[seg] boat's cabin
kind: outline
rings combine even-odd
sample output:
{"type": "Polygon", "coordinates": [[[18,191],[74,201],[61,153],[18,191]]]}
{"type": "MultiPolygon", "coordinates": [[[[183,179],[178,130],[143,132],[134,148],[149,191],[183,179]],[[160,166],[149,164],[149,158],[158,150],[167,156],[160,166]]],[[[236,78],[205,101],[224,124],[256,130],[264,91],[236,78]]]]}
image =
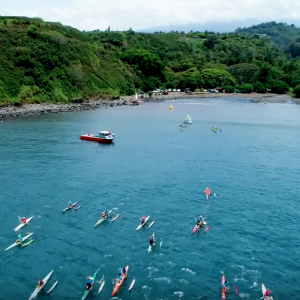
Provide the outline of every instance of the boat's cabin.
{"type": "Polygon", "coordinates": [[[114,133],[113,133],[109,131],[99,131],[99,137],[102,138],[112,138],[114,137],[114,133]]]}

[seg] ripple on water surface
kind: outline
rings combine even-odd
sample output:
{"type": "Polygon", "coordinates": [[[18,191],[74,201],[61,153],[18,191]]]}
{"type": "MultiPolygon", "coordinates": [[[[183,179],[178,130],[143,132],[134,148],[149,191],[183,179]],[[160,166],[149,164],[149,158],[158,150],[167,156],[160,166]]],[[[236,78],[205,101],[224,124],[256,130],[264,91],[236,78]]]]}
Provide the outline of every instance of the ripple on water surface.
{"type": "MultiPolygon", "coordinates": [[[[238,285],[239,297],[245,299],[260,299],[262,283],[271,288],[274,299],[297,298],[298,272],[294,262],[298,260],[298,225],[300,206],[298,201],[300,166],[298,158],[300,115],[300,107],[289,104],[255,104],[215,100],[205,101],[195,99],[172,103],[175,109],[168,111],[168,103],[144,104],[137,107],[120,107],[84,112],[21,118],[0,124],[0,167],[1,235],[0,240],[3,250],[17,238],[13,230],[18,223],[18,216],[37,216],[19,232],[23,234],[34,232],[34,243],[22,249],[13,249],[3,253],[0,269],[2,299],[23,299],[32,293],[38,280],[54,269],[54,273],[48,284],[49,288],[57,279],[60,283],[51,294],[57,299],[76,299],[81,297],[85,286],[85,277],[99,269],[95,288],[88,297],[92,299],[96,294],[103,276],[106,282],[100,297],[110,300],[113,280],[123,266],[130,265],[127,284],[135,277],[136,282],[130,294],[125,286],[118,292],[116,299],[218,299],[221,275],[225,274],[228,281],[238,285]],[[97,131],[100,123],[102,128],[114,130],[117,136],[114,145],[103,145],[79,140],[78,136],[84,132],[97,131]],[[115,222],[106,222],[93,229],[101,210],[113,207],[120,216],[115,222]],[[203,213],[210,228],[205,232],[201,229],[191,234],[196,215],[203,213]],[[150,215],[155,222],[151,229],[135,230],[142,215],[150,215]],[[178,127],[189,109],[194,122],[187,131],[179,132],[178,127]],[[69,200],[80,201],[82,208],[76,211],[61,212],[69,200]],[[158,243],[148,254],[148,237],[154,232],[158,243]],[[203,190],[208,186],[217,194],[208,200],[204,198],[203,190]],[[222,127],[222,133],[214,134],[209,130],[212,125],[222,127]]],[[[43,300],[47,295],[41,292],[38,298],[43,300]]]]}

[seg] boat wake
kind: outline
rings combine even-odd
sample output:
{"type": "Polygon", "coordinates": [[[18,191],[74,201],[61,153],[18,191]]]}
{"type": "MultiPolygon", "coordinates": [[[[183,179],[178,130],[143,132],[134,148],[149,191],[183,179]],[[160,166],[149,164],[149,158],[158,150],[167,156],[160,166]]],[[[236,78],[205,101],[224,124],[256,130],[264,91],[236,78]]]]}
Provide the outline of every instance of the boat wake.
{"type": "Polygon", "coordinates": [[[155,281],[165,281],[169,283],[171,283],[171,280],[166,277],[163,277],[159,278],[154,278],[155,281]]]}
{"type": "Polygon", "coordinates": [[[178,295],[178,297],[179,299],[184,296],[184,293],[180,291],[176,291],[175,293],[174,291],[174,295],[178,295]]]}
{"type": "Polygon", "coordinates": [[[191,270],[187,268],[182,268],[181,271],[184,271],[189,273],[193,275],[197,274],[195,273],[197,272],[194,272],[191,270]]]}
{"type": "Polygon", "coordinates": [[[188,281],[184,279],[182,279],[178,280],[182,283],[186,284],[190,283],[188,281]]]}

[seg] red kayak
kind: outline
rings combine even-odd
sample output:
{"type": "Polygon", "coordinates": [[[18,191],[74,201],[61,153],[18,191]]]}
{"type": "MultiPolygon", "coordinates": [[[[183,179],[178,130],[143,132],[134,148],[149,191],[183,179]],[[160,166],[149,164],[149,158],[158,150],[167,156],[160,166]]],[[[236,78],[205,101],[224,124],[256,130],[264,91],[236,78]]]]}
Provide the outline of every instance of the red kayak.
{"type": "Polygon", "coordinates": [[[193,229],[192,228],[192,233],[196,232],[200,227],[201,226],[195,225],[193,229]]]}

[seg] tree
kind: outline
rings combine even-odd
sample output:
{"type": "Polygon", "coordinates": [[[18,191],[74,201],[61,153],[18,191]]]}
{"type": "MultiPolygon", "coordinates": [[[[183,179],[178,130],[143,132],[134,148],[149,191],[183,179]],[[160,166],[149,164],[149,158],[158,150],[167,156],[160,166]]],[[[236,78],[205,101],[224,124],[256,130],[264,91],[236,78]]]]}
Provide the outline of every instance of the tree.
{"type": "Polygon", "coordinates": [[[293,89],[293,93],[297,96],[296,97],[300,98],[300,84],[299,84],[293,89]]]}
{"type": "Polygon", "coordinates": [[[231,86],[223,86],[222,89],[223,91],[224,89],[225,93],[234,93],[235,89],[235,87],[231,86]]]}
{"type": "Polygon", "coordinates": [[[179,88],[183,90],[184,90],[188,88],[190,88],[193,92],[198,86],[198,82],[196,78],[194,77],[185,77],[181,79],[179,83],[179,88]]]}
{"type": "Polygon", "coordinates": [[[266,87],[260,82],[255,82],[253,85],[253,90],[258,93],[266,93],[266,87]]]}
{"type": "Polygon", "coordinates": [[[234,86],[236,83],[234,78],[226,70],[218,69],[203,69],[201,73],[201,75],[204,81],[204,86],[208,88],[213,88],[219,86],[229,85],[234,86]]]}
{"type": "Polygon", "coordinates": [[[147,77],[154,76],[158,77],[163,80],[165,79],[165,71],[163,62],[155,55],[151,53],[146,50],[140,49],[133,49],[128,51],[123,54],[122,59],[131,65],[137,70],[140,70],[146,78],[147,77]]]}
{"type": "Polygon", "coordinates": [[[227,69],[228,72],[234,76],[238,84],[249,83],[254,83],[260,71],[259,67],[255,65],[246,63],[241,63],[239,64],[233,65],[228,68],[227,69]]]}
{"type": "Polygon", "coordinates": [[[253,90],[253,86],[250,84],[241,84],[243,85],[238,85],[237,84],[236,89],[243,93],[251,93],[253,90]]]}
{"type": "Polygon", "coordinates": [[[147,91],[152,91],[158,88],[159,88],[159,87],[161,83],[157,77],[151,76],[148,78],[146,78],[143,84],[143,90],[149,92],[147,91]]]}
{"type": "Polygon", "coordinates": [[[274,93],[278,94],[282,94],[286,93],[289,89],[289,86],[284,82],[280,80],[275,80],[271,82],[269,88],[270,86],[271,91],[274,93]]]}

